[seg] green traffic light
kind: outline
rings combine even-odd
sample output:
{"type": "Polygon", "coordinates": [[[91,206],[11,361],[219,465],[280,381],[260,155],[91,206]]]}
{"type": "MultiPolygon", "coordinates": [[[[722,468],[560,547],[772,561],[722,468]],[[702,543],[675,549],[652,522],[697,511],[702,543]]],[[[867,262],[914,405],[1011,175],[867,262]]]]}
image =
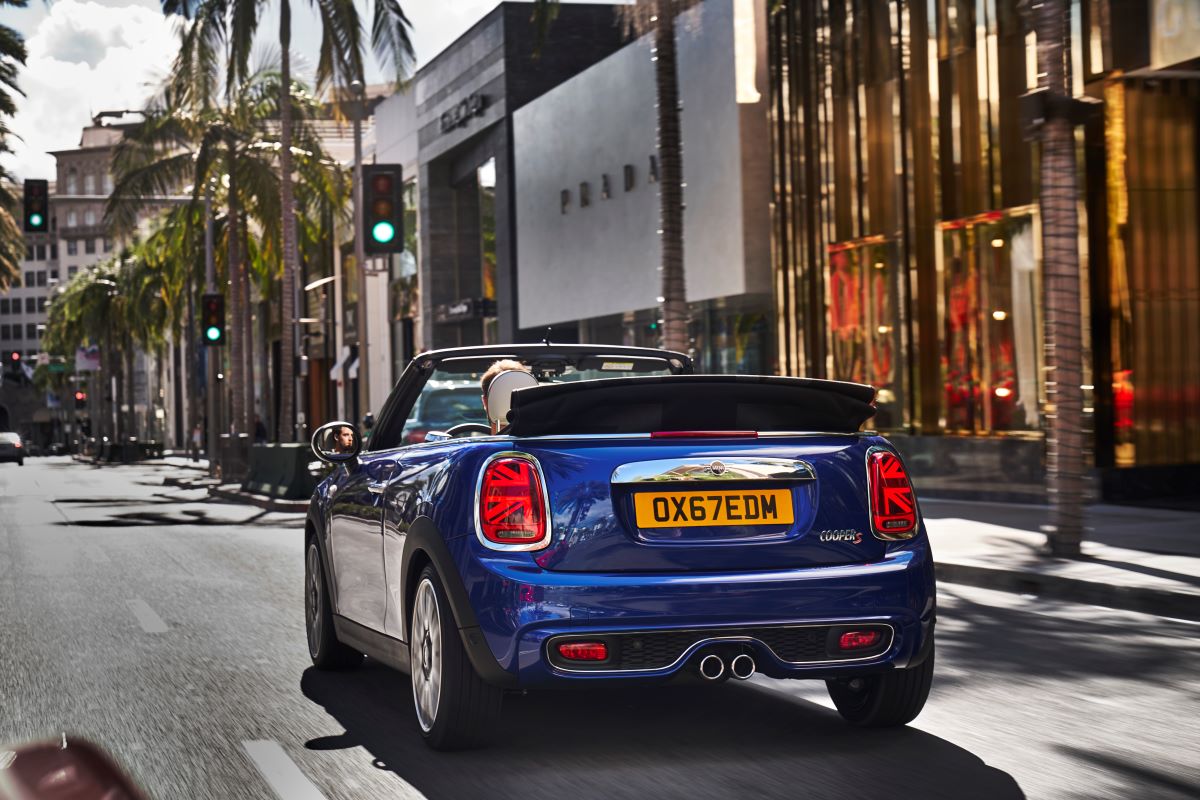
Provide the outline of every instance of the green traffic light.
{"type": "Polygon", "coordinates": [[[43,215],[36,213],[32,213],[29,218],[29,222],[31,227],[36,228],[41,227],[44,221],[43,215]]]}
{"type": "Polygon", "coordinates": [[[372,238],[377,242],[383,244],[391,242],[395,236],[395,227],[389,221],[380,221],[373,226],[372,231],[372,238]]]}
{"type": "Polygon", "coordinates": [[[205,331],[205,335],[208,341],[213,342],[220,340],[222,333],[220,328],[216,326],[209,326],[205,331]]]}

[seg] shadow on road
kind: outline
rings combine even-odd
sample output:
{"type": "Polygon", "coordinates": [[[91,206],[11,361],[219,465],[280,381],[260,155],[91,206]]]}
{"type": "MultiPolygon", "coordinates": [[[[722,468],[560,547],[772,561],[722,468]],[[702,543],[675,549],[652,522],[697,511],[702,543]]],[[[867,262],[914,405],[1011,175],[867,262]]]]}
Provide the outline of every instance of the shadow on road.
{"type": "Polygon", "coordinates": [[[305,746],[316,751],[360,748],[376,768],[393,771],[430,799],[476,797],[664,798],[817,797],[922,797],[1023,798],[1024,794],[1011,776],[987,765],[969,751],[920,730],[863,731],[848,727],[834,711],[755,686],[730,683],[714,687],[666,686],[644,689],[542,692],[507,697],[499,739],[488,749],[461,753],[437,753],[426,748],[417,730],[407,677],[370,661],[351,672],[325,673],[309,668],[301,679],[304,696],[324,707],[346,731],[342,735],[311,740],[305,746]]]}

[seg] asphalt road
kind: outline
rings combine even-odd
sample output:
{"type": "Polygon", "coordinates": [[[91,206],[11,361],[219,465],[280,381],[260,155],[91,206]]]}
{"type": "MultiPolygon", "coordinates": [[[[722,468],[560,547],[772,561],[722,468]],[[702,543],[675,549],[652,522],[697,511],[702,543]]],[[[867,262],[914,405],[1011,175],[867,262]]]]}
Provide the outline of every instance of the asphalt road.
{"type": "Polygon", "coordinates": [[[941,586],[937,671],[930,703],[912,727],[895,731],[857,731],[841,723],[819,683],[756,680],[743,684],[514,696],[507,699],[501,741],[485,751],[442,755],[426,749],[416,731],[407,678],[372,663],[348,673],[322,674],[309,667],[303,626],[301,518],[206,501],[201,493],[162,486],[167,467],[91,467],[56,457],[0,466],[0,743],[83,735],[105,745],[154,798],[283,798],[287,800],[390,798],[856,798],[1195,798],[1200,789],[1200,626],[1179,621],[950,585],[941,586]]]}

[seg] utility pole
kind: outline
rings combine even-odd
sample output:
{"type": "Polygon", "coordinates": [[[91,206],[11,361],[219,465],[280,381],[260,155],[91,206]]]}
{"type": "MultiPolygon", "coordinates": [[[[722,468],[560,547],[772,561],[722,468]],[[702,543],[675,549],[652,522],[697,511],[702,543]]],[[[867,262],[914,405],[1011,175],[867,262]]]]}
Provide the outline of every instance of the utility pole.
{"type": "Polygon", "coordinates": [[[367,336],[367,275],[363,234],[364,211],[363,206],[362,151],[362,124],[365,113],[365,88],[362,81],[354,79],[349,86],[354,97],[354,165],[353,169],[354,237],[354,256],[358,277],[358,297],[356,305],[356,324],[358,340],[359,421],[370,409],[370,393],[367,336]]]}
{"type": "MultiPolygon", "coordinates": [[[[206,448],[210,464],[209,469],[211,475],[215,475],[219,466],[217,455],[219,430],[218,425],[218,396],[217,379],[218,367],[214,359],[217,355],[217,348],[207,347],[205,351],[207,372],[206,389],[207,443],[206,448]]],[[[205,189],[204,211],[205,215],[205,247],[206,293],[216,293],[216,288],[214,248],[214,230],[212,212],[212,188],[210,182],[205,189]]]]}

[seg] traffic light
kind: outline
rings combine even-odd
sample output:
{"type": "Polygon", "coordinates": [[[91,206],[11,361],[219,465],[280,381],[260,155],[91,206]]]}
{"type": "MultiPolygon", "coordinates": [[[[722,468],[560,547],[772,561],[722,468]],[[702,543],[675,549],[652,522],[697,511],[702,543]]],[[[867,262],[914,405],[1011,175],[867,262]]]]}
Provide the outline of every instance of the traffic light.
{"type": "Polygon", "coordinates": [[[368,254],[386,254],[402,252],[404,248],[402,189],[403,187],[401,165],[376,165],[363,165],[363,231],[364,251],[368,254]]]}
{"type": "Polygon", "coordinates": [[[28,232],[45,232],[49,231],[48,190],[48,180],[24,180],[24,200],[23,231],[28,232]]]}
{"type": "Polygon", "coordinates": [[[10,356],[10,360],[14,368],[18,367],[21,360],[21,356],[20,352],[16,351],[12,351],[10,356]]]}
{"type": "Polygon", "coordinates": [[[225,342],[225,307],[224,296],[218,293],[203,294],[201,305],[202,309],[201,320],[201,338],[204,345],[211,346],[222,346],[225,342]]]}
{"type": "Polygon", "coordinates": [[[82,409],[86,407],[87,399],[87,393],[83,391],[76,391],[74,395],[75,401],[75,409],[82,409]]]}

